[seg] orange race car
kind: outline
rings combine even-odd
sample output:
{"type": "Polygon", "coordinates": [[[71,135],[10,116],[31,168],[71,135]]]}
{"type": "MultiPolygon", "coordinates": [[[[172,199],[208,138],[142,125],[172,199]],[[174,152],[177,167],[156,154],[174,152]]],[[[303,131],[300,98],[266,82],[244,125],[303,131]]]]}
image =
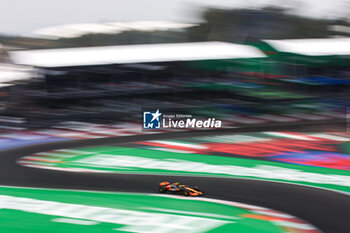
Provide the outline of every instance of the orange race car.
{"type": "Polygon", "coordinates": [[[167,193],[180,194],[187,196],[203,196],[204,194],[204,192],[202,191],[197,187],[196,186],[192,187],[185,185],[180,184],[179,182],[171,183],[167,181],[164,181],[159,184],[159,192],[163,193],[167,193]]]}

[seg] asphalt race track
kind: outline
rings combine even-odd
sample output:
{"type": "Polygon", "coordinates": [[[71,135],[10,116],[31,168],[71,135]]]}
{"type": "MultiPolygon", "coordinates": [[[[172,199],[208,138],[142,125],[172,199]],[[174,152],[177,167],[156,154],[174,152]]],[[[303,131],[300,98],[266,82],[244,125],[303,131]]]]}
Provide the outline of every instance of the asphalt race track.
{"type": "MultiPolygon", "coordinates": [[[[310,222],[325,233],[350,233],[350,195],[311,187],[283,183],[243,179],[195,177],[170,177],[154,175],[139,175],[96,173],[84,173],[66,172],[25,167],[18,165],[15,161],[23,156],[34,153],[56,149],[92,146],[113,144],[120,145],[130,142],[148,140],[165,139],[220,134],[224,134],[230,131],[209,132],[201,131],[190,132],[172,133],[133,136],[99,139],[58,142],[19,148],[0,152],[0,185],[14,186],[37,187],[71,189],[98,190],[142,192],[157,193],[157,186],[159,182],[164,180],[177,181],[201,187],[206,193],[206,197],[234,201],[266,207],[288,213],[310,222]]],[[[235,131],[244,131],[239,129],[235,131]]]]}

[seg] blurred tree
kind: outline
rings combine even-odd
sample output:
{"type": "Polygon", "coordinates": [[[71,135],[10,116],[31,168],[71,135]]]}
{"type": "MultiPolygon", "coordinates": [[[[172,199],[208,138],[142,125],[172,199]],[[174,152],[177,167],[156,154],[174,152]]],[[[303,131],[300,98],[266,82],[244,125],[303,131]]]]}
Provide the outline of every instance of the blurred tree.
{"type": "Polygon", "coordinates": [[[190,28],[188,33],[190,41],[197,41],[218,40],[232,42],[236,42],[257,41],[263,39],[281,39],[304,38],[313,38],[326,37],[329,35],[328,28],[330,21],[321,19],[314,19],[293,15],[289,13],[290,9],[269,6],[259,10],[247,9],[237,9],[231,10],[213,9],[213,8],[206,10],[203,14],[203,18],[205,22],[196,27],[190,28]]]}
{"type": "MultiPolygon", "coordinates": [[[[221,41],[241,43],[252,42],[256,42],[265,39],[286,39],[309,38],[321,38],[336,35],[344,36],[349,35],[345,27],[349,28],[349,19],[330,20],[310,18],[294,15],[295,9],[302,7],[299,1],[295,0],[283,5],[283,7],[270,6],[259,9],[234,9],[228,10],[209,8],[203,12],[202,17],[204,22],[192,27],[181,30],[166,30],[142,31],[132,30],[114,34],[86,34],[79,37],[71,38],[62,38],[55,40],[5,36],[0,36],[0,43],[12,46],[27,48],[43,48],[66,47],[98,46],[111,45],[143,44],[156,43],[171,43],[203,41],[221,41]],[[346,32],[335,33],[335,29],[343,28],[346,32]]],[[[281,3],[275,5],[282,5],[281,0],[275,0],[281,3]]]]}

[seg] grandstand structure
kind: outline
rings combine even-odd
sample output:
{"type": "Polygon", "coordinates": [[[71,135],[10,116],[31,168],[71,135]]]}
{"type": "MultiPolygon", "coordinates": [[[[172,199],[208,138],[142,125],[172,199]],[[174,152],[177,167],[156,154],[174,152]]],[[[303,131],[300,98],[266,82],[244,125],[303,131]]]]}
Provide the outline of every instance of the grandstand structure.
{"type": "Polygon", "coordinates": [[[117,46],[110,46],[75,48],[15,51],[10,53],[11,59],[18,64],[36,67],[38,77],[18,88],[17,99],[21,99],[13,108],[21,109],[22,114],[32,122],[38,121],[39,124],[51,125],[63,120],[91,120],[101,122],[128,120],[138,120],[141,112],[141,107],[152,109],[179,109],[183,111],[226,102],[224,92],[210,92],[195,86],[199,84],[212,84],[222,81],[225,74],[222,70],[210,71],[199,68],[198,64],[208,62],[220,62],[222,67],[228,67],[236,63],[241,67],[245,60],[249,63],[265,58],[265,54],[255,47],[221,42],[200,42],[196,43],[183,43],[117,46]]]}
{"type": "MultiPolygon", "coordinates": [[[[347,90],[349,83],[345,78],[323,77],[300,77],[289,71],[291,63],[299,64],[307,60],[317,64],[321,58],[314,58],[314,55],[299,55],[297,51],[287,51],[275,44],[288,42],[265,41],[264,43],[274,52],[269,53],[254,46],[221,42],[203,42],[92,47],[10,51],[9,55],[12,61],[18,65],[33,67],[31,79],[17,83],[10,88],[11,104],[1,111],[0,115],[19,117],[27,128],[49,127],[64,121],[78,121],[102,123],[117,123],[121,121],[140,121],[142,110],[160,109],[168,112],[187,113],[200,117],[217,117],[224,120],[239,122],[247,124],[262,123],[261,119],[268,119],[271,114],[288,115],[284,120],[300,112],[329,111],[321,104],[320,98],[329,97],[329,86],[332,86],[330,90],[347,90]],[[278,69],[265,69],[272,64],[278,69]],[[323,88],[325,92],[318,92],[323,88]],[[312,92],[316,87],[317,91],[312,92]]],[[[313,65],[307,64],[309,69],[318,70],[313,65]]],[[[342,53],[342,59],[347,60],[342,53]]]]}

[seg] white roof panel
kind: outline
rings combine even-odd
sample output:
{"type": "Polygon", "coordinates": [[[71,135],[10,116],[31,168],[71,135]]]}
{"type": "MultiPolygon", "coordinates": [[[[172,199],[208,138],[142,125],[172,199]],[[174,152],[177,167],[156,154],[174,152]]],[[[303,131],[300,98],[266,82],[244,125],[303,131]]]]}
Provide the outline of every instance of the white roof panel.
{"type": "Polygon", "coordinates": [[[267,43],[277,50],[283,52],[292,53],[310,56],[348,55],[350,55],[350,38],[325,38],[323,39],[297,39],[275,40],[265,40],[266,44],[267,43]]]}
{"type": "Polygon", "coordinates": [[[179,43],[159,44],[137,45],[107,46],[75,48],[49,49],[17,51],[10,52],[10,56],[14,62],[18,64],[35,66],[40,67],[58,67],[79,66],[98,65],[135,63],[156,62],[187,61],[201,60],[222,59],[255,58],[266,57],[263,53],[255,47],[244,45],[235,44],[223,42],[194,42],[192,43],[179,43]]]}
{"type": "Polygon", "coordinates": [[[26,67],[19,67],[8,65],[0,64],[0,84],[6,83],[14,81],[29,79],[33,76],[32,72],[34,71],[33,69],[26,67]]]}

